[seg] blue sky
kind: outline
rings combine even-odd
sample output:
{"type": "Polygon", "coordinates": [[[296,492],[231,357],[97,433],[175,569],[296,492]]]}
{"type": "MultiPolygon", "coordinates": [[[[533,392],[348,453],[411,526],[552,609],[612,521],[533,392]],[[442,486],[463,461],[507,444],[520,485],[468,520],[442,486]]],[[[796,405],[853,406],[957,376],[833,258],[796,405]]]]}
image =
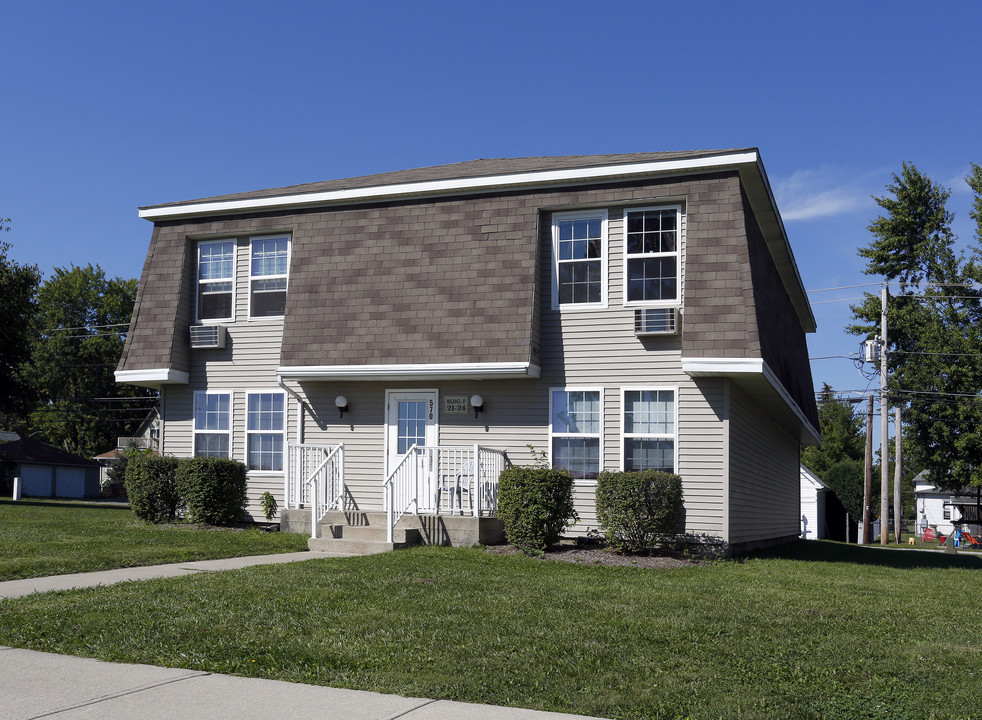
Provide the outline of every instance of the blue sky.
{"type": "MultiPolygon", "coordinates": [[[[982,162],[982,52],[979,48],[982,3],[974,2],[570,2],[393,2],[169,3],[7,2],[0,54],[0,216],[12,218],[12,258],[37,265],[48,275],[55,266],[98,264],[111,275],[139,277],[152,226],[137,217],[137,206],[480,158],[759,147],[808,290],[869,283],[855,249],[870,242],[866,227],[879,210],[873,202],[906,160],[953,191],[950,205],[964,246],[973,240],[969,194],[962,180],[971,161],[982,162]]],[[[812,294],[820,332],[808,337],[811,356],[848,355],[859,342],[842,331],[851,316],[845,299],[858,297],[862,289],[812,294]]],[[[813,377],[843,390],[861,390],[868,385],[848,359],[814,360],[813,377]]]]}

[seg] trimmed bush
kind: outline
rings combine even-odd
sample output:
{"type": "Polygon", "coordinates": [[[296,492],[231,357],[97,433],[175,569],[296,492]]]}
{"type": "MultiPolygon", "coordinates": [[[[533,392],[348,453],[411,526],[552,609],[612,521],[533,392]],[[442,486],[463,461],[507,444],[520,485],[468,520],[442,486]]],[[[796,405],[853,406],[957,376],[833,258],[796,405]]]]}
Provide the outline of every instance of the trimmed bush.
{"type": "Polygon", "coordinates": [[[138,453],[129,458],[125,472],[125,487],[132,510],[137,517],[146,522],[156,524],[173,522],[176,517],[180,504],[175,482],[175,475],[179,460],[174,457],[153,455],[138,453]]]}
{"type": "Polygon", "coordinates": [[[637,472],[601,472],[596,489],[597,516],[601,532],[612,549],[623,552],[650,552],[658,543],[677,535],[684,513],[682,481],[678,475],[660,471],[649,470],[637,472]]]}
{"type": "Polygon", "coordinates": [[[579,519],[573,507],[573,478],[567,471],[548,468],[514,466],[504,470],[500,475],[499,486],[498,515],[502,519],[507,540],[527,554],[541,554],[548,547],[558,542],[565,528],[579,519]]]}
{"type": "Polygon", "coordinates": [[[246,487],[246,467],[243,463],[227,458],[192,457],[181,459],[177,468],[176,483],[177,492],[186,505],[186,519],[191,522],[215,525],[230,525],[241,519],[247,502],[246,487]]]}

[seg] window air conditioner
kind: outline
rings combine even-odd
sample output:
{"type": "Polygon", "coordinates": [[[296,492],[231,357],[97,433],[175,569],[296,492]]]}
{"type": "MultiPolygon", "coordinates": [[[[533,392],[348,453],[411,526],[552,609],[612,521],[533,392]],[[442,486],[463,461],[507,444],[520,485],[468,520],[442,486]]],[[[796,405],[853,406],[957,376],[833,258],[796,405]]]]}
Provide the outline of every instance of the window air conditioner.
{"type": "Polygon", "coordinates": [[[635,336],[674,335],[679,332],[678,309],[674,307],[667,308],[641,308],[635,309],[635,336]]]}
{"type": "Polygon", "coordinates": [[[226,344],[226,327],[219,325],[201,325],[190,327],[190,340],[191,348],[198,349],[216,348],[218,349],[225,348],[226,344]]]}

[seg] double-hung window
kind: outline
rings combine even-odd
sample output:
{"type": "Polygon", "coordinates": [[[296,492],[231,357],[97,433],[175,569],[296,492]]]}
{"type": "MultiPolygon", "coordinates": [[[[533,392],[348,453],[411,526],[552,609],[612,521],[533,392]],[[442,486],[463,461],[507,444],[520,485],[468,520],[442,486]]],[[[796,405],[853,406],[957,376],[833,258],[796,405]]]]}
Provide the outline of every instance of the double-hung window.
{"type": "Polygon", "coordinates": [[[250,317],[275,317],[284,315],[287,287],[289,239],[286,235],[271,237],[253,238],[250,243],[251,251],[250,276],[250,317]]]}
{"type": "Polygon", "coordinates": [[[252,471],[282,472],[283,468],[285,419],[285,395],[279,391],[270,393],[250,393],[247,397],[247,468],[252,471]]]}
{"type": "Polygon", "coordinates": [[[230,457],[231,401],[231,393],[219,393],[195,392],[193,400],[194,430],[194,456],[213,457],[230,457]]]}
{"type": "Polygon", "coordinates": [[[597,480],[601,467],[600,455],[602,418],[602,391],[598,389],[563,389],[551,389],[550,398],[550,430],[552,463],[554,467],[568,470],[576,480],[597,480]]]}
{"type": "Polygon", "coordinates": [[[657,470],[675,473],[676,428],[675,389],[624,389],[622,394],[623,402],[623,467],[624,471],[657,470]]]}
{"type": "Polygon", "coordinates": [[[666,207],[630,209],[625,212],[625,303],[676,303],[679,298],[679,253],[681,208],[677,206],[666,207]]]}
{"type": "Polygon", "coordinates": [[[578,212],[558,213],[553,216],[553,276],[552,299],[554,308],[566,305],[589,305],[602,306],[606,301],[606,267],[607,211],[578,212]]]}
{"type": "Polygon", "coordinates": [[[197,281],[197,316],[199,320],[233,320],[233,312],[235,249],[236,245],[235,240],[222,240],[220,241],[203,241],[198,244],[197,281]]]}

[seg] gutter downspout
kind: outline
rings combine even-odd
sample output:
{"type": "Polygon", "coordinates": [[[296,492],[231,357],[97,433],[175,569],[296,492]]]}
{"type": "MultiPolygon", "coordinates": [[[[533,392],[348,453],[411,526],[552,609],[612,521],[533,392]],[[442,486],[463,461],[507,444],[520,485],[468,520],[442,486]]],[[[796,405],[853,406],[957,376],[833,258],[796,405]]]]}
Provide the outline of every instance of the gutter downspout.
{"type": "MultiPolygon", "coordinates": [[[[286,385],[282,376],[277,375],[277,382],[279,387],[292,396],[297,399],[298,404],[297,419],[297,443],[302,445],[304,437],[304,402],[302,397],[295,391],[286,385]]],[[[284,507],[289,508],[291,499],[290,494],[290,472],[292,463],[288,460],[285,464],[286,473],[284,471],[284,507]]],[[[311,510],[311,516],[313,517],[315,511],[311,510]]],[[[298,501],[302,495],[298,493],[298,501]]]]}

